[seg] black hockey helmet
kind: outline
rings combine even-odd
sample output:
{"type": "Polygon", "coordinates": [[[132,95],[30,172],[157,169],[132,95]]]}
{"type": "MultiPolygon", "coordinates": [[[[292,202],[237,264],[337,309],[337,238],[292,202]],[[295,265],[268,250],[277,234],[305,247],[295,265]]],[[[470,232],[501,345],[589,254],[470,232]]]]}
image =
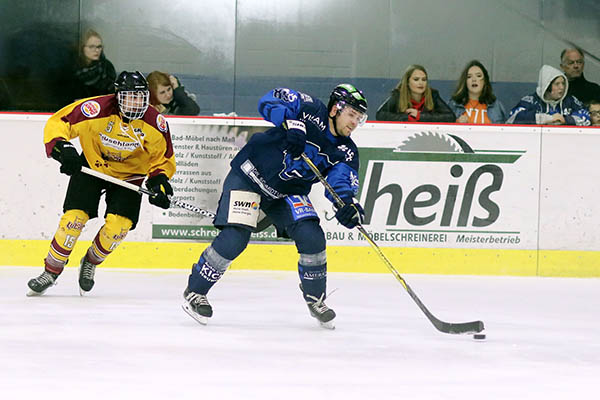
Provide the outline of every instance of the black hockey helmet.
{"type": "Polygon", "coordinates": [[[149,88],[147,80],[141,72],[137,71],[131,72],[127,71],[123,71],[118,76],[114,84],[120,110],[125,117],[131,120],[139,119],[143,117],[149,105],[149,88]]]}
{"type": "Polygon", "coordinates": [[[122,71],[119,75],[114,83],[116,92],[123,91],[140,91],[149,90],[148,82],[142,73],[138,71],[131,72],[127,71],[122,71]]]}
{"type": "Polygon", "coordinates": [[[340,84],[335,87],[330,96],[330,99],[328,105],[328,111],[330,111],[334,105],[339,104],[343,109],[343,105],[347,105],[362,113],[366,116],[368,108],[367,101],[362,92],[352,85],[350,84],[340,84]]]}

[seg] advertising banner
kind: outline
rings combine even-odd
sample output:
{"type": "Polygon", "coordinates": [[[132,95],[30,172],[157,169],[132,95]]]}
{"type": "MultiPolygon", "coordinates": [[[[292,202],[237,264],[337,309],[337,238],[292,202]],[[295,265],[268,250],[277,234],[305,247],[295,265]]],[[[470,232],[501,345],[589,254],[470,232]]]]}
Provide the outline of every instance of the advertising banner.
{"type": "MultiPolygon", "coordinates": [[[[498,248],[516,249],[535,248],[537,244],[540,132],[532,127],[479,126],[475,133],[467,126],[412,124],[369,124],[352,134],[360,150],[360,175],[361,187],[359,200],[365,209],[364,227],[378,244],[384,246],[498,248]]],[[[178,199],[215,212],[223,181],[229,169],[229,162],[253,133],[268,129],[263,122],[253,126],[179,124],[172,137],[177,159],[177,172],[172,181],[178,199]]],[[[209,220],[189,211],[172,209],[154,212],[153,238],[209,241],[218,233],[209,220]]],[[[355,231],[350,231],[340,226],[335,219],[332,204],[324,198],[322,185],[316,183],[309,197],[319,214],[329,243],[336,245],[367,245],[366,241],[355,231]]],[[[252,235],[252,241],[278,241],[273,228],[252,235]]]]}
{"type": "MultiPolygon", "coordinates": [[[[378,244],[383,246],[416,247],[520,249],[537,248],[540,133],[532,127],[480,127],[473,133],[468,126],[395,124],[391,125],[373,124],[369,129],[360,131],[354,138],[360,150],[360,170],[361,190],[359,199],[365,210],[364,227],[378,244]]],[[[331,205],[314,189],[310,196],[318,210],[323,210],[324,227],[328,241],[334,244],[367,244],[358,232],[348,231],[336,223],[331,205]]]]}
{"type": "MultiPolygon", "coordinates": [[[[216,212],[223,182],[229,170],[229,164],[241,147],[246,144],[252,134],[267,129],[269,125],[256,121],[256,124],[232,125],[230,120],[217,120],[211,121],[203,120],[201,124],[180,122],[171,125],[173,147],[175,152],[177,167],[177,171],[171,182],[177,199],[211,212],[216,212]]],[[[218,234],[218,230],[212,226],[212,219],[203,217],[191,211],[183,209],[172,208],[168,210],[153,210],[152,239],[178,239],[204,241],[210,241],[218,234]]],[[[252,235],[252,241],[278,241],[274,228],[270,228],[252,235]]]]}

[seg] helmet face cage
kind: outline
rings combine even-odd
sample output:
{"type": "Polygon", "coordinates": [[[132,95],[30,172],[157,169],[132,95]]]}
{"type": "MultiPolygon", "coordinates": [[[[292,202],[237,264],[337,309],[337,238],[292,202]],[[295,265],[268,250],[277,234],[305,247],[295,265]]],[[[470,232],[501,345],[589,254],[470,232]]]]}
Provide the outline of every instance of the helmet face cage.
{"type": "Polygon", "coordinates": [[[367,121],[368,115],[360,109],[358,109],[355,107],[342,101],[338,101],[336,104],[336,107],[339,113],[346,111],[352,118],[356,119],[358,126],[362,126],[367,121]]]}
{"type": "Polygon", "coordinates": [[[116,93],[120,111],[127,118],[131,120],[141,119],[149,106],[149,91],[148,84],[143,74],[138,71],[133,72],[123,71],[117,78],[115,82],[116,93]]]}
{"type": "Polygon", "coordinates": [[[127,118],[131,120],[141,119],[144,115],[149,105],[149,90],[143,91],[121,91],[117,92],[117,96],[120,112],[127,118]]]}

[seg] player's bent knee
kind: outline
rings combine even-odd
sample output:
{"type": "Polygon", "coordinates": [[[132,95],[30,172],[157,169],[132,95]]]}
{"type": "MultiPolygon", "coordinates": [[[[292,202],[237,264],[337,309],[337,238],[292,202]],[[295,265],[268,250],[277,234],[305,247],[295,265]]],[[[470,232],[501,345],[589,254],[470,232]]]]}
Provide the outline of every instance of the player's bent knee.
{"type": "Polygon", "coordinates": [[[80,235],[85,225],[89,219],[89,217],[84,211],[77,209],[71,209],[73,210],[68,210],[64,213],[59,222],[59,227],[55,236],[55,241],[64,247],[72,249],[72,248],[80,235]]]}
{"type": "Polygon", "coordinates": [[[92,243],[92,245],[87,254],[88,260],[95,264],[99,264],[105,260],[108,255],[114,251],[123,240],[131,228],[134,223],[128,218],[114,214],[108,214],[105,219],[105,223],[96,236],[92,243]]]}
{"type": "Polygon", "coordinates": [[[72,209],[66,211],[61,218],[60,225],[68,230],[75,230],[81,232],[81,231],[89,219],[89,215],[82,210],[76,209],[72,209]]]}
{"type": "Polygon", "coordinates": [[[247,229],[235,226],[225,226],[211,245],[219,255],[227,259],[232,260],[239,256],[247,246],[250,238],[251,232],[247,229]]]}
{"type": "Polygon", "coordinates": [[[288,235],[295,241],[299,254],[315,254],[324,251],[326,247],[326,242],[324,233],[317,220],[307,220],[305,221],[300,221],[287,229],[288,235]]]}
{"type": "Polygon", "coordinates": [[[48,254],[45,260],[45,266],[47,270],[56,274],[60,274],[64,267],[85,225],[90,218],[84,211],[77,209],[66,210],[60,219],[58,228],[52,240],[48,254]]]}
{"type": "Polygon", "coordinates": [[[107,214],[105,221],[105,233],[112,238],[119,241],[123,239],[127,234],[132,227],[133,223],[129,218],[114,214],[107,214]]]}
{"type": "Polygon", "coordinates": [[[105,224],[99,232],[94,242],[99,251],[99,254],[103,254],[99,258],[104,258],[120,244],[126,236],[134,223],[129,218],[114,214],[108,214],[105,219],[105,224]],[[105,249],[102,251],[99,249],[105,249]]]}

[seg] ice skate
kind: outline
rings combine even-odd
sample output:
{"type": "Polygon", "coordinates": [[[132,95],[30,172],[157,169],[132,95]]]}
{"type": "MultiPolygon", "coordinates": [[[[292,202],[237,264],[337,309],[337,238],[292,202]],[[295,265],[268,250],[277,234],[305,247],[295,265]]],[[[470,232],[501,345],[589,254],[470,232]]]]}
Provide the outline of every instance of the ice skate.
{"type": "Polygon", "coordinates": [[[28,286],[30,289],[27,294],[27,296],[39,296],[43,295],[46,290],[50,287],[56,284],[56,280],[58,277],[58,275],[47,271],[44,271],[41,275],[37,277],[32,279],[28,282],[28,286]]]}
{"type": "Polygon", "coordinates": [[[305,293],[303,289],[302,284],[300,284],[300,289],[303,293],[306,302],[311,316],[317,319],[321,327],[328,329],[335,329],[335,325],[334,320],[336,316],[335,312],[327,306],[324,302],[325,292],[318,298],[305,293]]]}
{"type": "Polygon", "coordinates": [[[208,318],[212,317],[213,312],[210,304],[207,299],[206,295],[204,295],[190,291],[186,288],[183,294],[185,300],[182,306],[183,310],[195,320],[203,325],[207,325],[208,318]]]}
{"type": "Polygon", "coordinates": [[[79,292],[82,297],[84,294],[92,289],[94,285],[94,277],[96,266],[87,260],[87,256],[84,256],[81,261],[81,263],[78,270],[79,274],[79,292]]]}

